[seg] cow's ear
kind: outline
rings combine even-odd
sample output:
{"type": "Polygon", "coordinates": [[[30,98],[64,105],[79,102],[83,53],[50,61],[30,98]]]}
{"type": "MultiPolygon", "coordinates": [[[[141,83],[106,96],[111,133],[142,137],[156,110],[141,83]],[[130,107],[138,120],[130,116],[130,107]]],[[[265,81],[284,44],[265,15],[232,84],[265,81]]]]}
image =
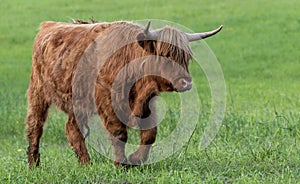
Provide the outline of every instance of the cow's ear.
{"type": "Polygon", "coordinates": [[[145,50],[149,52],[153,52],[152,53],[155,51],[155,42],[156,41],[147,39],[144,33],[141,33],[137,35],[137,41],[140,46],[145,50]]]}

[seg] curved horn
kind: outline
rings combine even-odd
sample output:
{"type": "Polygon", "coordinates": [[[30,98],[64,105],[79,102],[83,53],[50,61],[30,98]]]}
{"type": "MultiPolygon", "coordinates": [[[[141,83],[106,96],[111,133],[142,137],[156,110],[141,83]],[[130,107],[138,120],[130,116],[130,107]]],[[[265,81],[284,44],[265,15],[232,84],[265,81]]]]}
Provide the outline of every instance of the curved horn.
{"type": "Polygon", "coordinates": [[[144,30],[144,34],[146,39],[151,40],[157,40],[158,37],[157,32],[153,31],[150,30],[150,27],[151,21],[149,21],[146,26],[144,30]]]}
{"type": "Polygon", "coordinates": [[[200,33],[196,33],[190,34],[191,33],[186,33],[187,39],[188,37],[189,42],[195,41],[209,37],[214,35],[220,31],[223,27],[223,25],[222,25],[216,29],[212,31],[200,33]]]}

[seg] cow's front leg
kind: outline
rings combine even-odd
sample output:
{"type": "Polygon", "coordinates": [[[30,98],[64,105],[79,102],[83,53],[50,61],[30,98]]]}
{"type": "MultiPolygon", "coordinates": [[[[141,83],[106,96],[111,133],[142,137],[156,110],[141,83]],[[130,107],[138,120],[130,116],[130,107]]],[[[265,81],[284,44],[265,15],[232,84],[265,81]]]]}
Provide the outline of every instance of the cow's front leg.
{"type": "Polygon", "coordinates": [[[152,98],[154,95],[158,94],[158,90],[157,86],[155,82],[150,82],[147,86],[140,88],[141,93],[136,97],[135,102],[132,108],[132,113],[134,118],[130,119],[130,121],[134,121],[133,125],[138,124],[140,131],[140,146],[137,151],[136,151],[129,156],[129,160],[130,164],[135,165],[139,165],[146,161],[148,157],[149,152],[152,145],[155,141],[157,132],[156,111],[155,107],[155,99],[152,98]],[[150,99],[154,100],[154,101],[150,102],[152,100],[150,99]]]}
{"type": "Polygon", "coordinates": [[[146,161],[148,157],[149,152],[152,145],[155,141],[157,132],[157,127],[155,127],[145,130],[141,130],[140,133],[141,143],[140,141],[140,146],[137,151],[130,155],[128,159],[129,159],[129,162],[133,165],[139,165],[146,161]]]}
{"type": "Polygon", "coordinates": [[[148,110],[149,104],[145,104],[144,109],[144,115],[148,115],[142,119],[141,118],[139,122],[140,134],[140,146],[137,151],[130,155],[128,159],[129,159],[130,164],[135,165],[139,165],[146,161],[148,157],[149,152],[152,145],[155,141],[157,132],[156,113],[155,105],[151,107],[151,112],[149,108],[148,110]]]}
{"type": "Polygon", "coordinates": [[[127,163],[127,159],[125,155],[125,145],[127,141],[127,130],[125,125],[120,122],[113,122],[115,123],[110,122],[108,123],[106,123],[106,128],[109,132],[110,134],[110,139],[114,149],[114,164],[115,166],[119,166],[126,165],[127,163]]]}

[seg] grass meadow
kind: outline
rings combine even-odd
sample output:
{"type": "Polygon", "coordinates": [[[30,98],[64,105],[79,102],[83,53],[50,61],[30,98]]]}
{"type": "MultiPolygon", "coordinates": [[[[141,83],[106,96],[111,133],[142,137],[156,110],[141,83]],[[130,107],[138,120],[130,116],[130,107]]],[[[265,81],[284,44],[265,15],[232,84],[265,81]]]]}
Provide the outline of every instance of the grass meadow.
{"type": "MultiPolygon", "coordinates": [[[[64,1],[53,0],[35,1],[0,0],[0,136],[0,183],[298,183],[300,179],[300,25],[300,1],[260,0],[245,1],[231,0],[225,1],[181,0],[167,1],[162,0],[140,1],[136,0],[128,1],[105,0],[101,1],[94,0],[64,1]],[[93,164],[84,167],[78,164],[74,154],[68,145],[64,131],[67,116],[52,107],[41,142],[41,168],[29,170],[27,164],[25,129],[25,120],[27,108],[26,92],[31,70],[31,57],[33,41],[38,29],[40,22],[47,20],[70,22],[71,18],[87,19],[91,17],[101,21],[152,19],[169,20],[183,25],[195,31],[207,31],[223,24],[224,28],[217,36],[207,39],[206,42],[217,56],[223,71],[226,84],[226,113],[218,135],[206,149],[198,150],[199,141],[210,113],[210,91],[204,74],[195,66],[191,65],[191,71],[200,73],[193,79],[200,84],[198,90],[202,107],[197,127],[188,144],[165,160],[154,164],[135,167],[126,172],[113,166],[113,162],[97,153],[90,145],[89,148],[93,164]]],[[[176,107],[167,112],[164,121],[159,128],[158,139],[167,135],[176,119],[176,107]]],[[[162,95],[167,99],[175,93],[162,95]]]]}

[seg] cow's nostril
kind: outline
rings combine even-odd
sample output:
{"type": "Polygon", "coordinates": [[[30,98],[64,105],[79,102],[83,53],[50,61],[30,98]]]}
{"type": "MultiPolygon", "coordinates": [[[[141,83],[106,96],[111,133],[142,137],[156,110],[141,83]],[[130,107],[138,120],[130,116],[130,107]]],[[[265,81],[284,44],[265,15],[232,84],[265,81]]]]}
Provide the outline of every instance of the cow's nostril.
{"type": "Polygon", "coordinates": [[[180,79],[178,82],[178,84],[182,87],[180,88],[186,89],[190,89],[192,85],[192,82],[190,82],[185,79],[180,79]]]}
{"type": "Polygon", "coordinates": [[[192,87],[192,81],[188,79],[184,78],[182,78],[178,79],[175,83],[174,81],[174,90],[175,88],[177,92],[183,92],[191,89],[192,87]]]}
{"type": "Polygon", "coordinates": [[[180,82],[183,87],[185,88],[187,85],[187,81],[185,79],[181,79],[181,82],[180,82]]]}

